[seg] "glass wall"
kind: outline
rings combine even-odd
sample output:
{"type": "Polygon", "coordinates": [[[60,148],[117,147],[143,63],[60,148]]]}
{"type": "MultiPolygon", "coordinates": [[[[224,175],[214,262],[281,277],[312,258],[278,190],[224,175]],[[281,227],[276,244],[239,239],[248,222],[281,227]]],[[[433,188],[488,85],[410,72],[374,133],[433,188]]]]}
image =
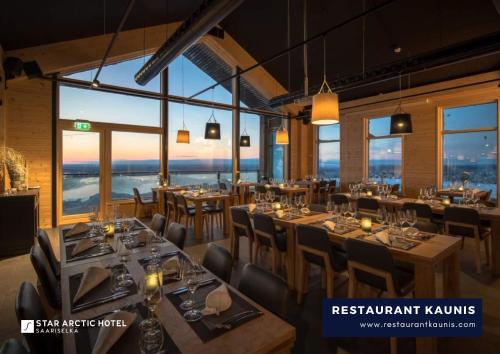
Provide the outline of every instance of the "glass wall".
{"type": "Polygon", "coordinates": [[[338,185],[340,181],[340,124],[336,124],[334,125],[322,126],[318,127],[318,176],[330,180],[336,179],[338,185]]]}
{"type": "Polygon", "coordinates": [[[285,145],[280,145],[276,144],[276,129],[269,132],[268,153],[268,160],[271,165],[270,171],[271,175],[269,177],[276,180],[280,180],[284,179],[284,163],[285,145]]]}
{"type": "Polygon", "coordinates": [[[368,177],[370,181],[375,181],[379,183],[394,184],[399,184],[401,187],[402,165],[402,138],[390,136],[390,117],[368,119],[368,177]]]}
{"type": "Polygon", "coordinates": [[[448,187],[455,183],[462,183],[468,180],[468,187],[475,188],[487,191],[492,190],[491,198],[496,200],[497,192],[497,120],[498,111],[497,102],[443,109],[443,136],[442,181],[443,187],[448,187]]]}
{"type": "Polygon", "coordinates": [[[242,181],[257,182],[258,180],[260,164],[260,115],[241,113],[240,118],[240,137],[245,130],[250,138],[250,147],[240,147],[240,173],[242,181]]]}

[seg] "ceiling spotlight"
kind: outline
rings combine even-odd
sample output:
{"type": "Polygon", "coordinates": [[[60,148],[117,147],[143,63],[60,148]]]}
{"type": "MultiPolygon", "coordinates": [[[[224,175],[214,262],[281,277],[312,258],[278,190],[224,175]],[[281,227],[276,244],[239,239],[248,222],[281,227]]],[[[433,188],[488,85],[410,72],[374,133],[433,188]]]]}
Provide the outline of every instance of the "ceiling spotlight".
{"type": "Polygon", "coordinates": [[[99,80],[95,79],[94,79],[91,84],[92,87],[94,88],[98,88],[100,84],[99,80]]]}
{"type": "Polygon", "coordinates": [[[394,46],[393,48],[393,52],[396,54],[400,54],[402,50],[403,49],[399,46],[394,46]]]}

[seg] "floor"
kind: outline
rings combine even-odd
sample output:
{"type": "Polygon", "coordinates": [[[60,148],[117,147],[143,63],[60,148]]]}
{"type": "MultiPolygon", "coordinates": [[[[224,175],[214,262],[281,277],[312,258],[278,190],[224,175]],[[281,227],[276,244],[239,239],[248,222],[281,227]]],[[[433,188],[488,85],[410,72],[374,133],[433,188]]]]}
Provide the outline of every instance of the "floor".
{"type": "MultiPolygon", "coordinates": [[[[461,286],[462,298],[483,298],[483,336],[479,338],[442,338],[438,340],[439,353],[474,353],[489,354],[497,353],[500,346],[500,278],[492,280],[486,269],[481,276],[475,273],[473,254],[473,244],[467,242],[465,247],[461,254],[461,286]]],[[[322,338],[321,333],[321,301],[325,295],[320,286],[320,276],[319,269],[311,269],[310,290],[305,299],[304,303],[299,309],[299,320],[307,325],[297,335],[305,340],[295,352],[300,353],[334,353],[338,347],[337,353],[389,353],[389,339],[364,338],[333,340],[322,338]]],[[[14,308],[16,291],[22,281],[36,282],[36,276],[32,268],[28,255],[24,255],[7,259],[0,260],[0,282],[2,289],[0,293],[0,339],[1,343],[8,338],[21,338],[17,324],[14,308]]],[[[192,233],[188,234],[185,251],[193,256],[202,257],[210,240],[229,248],[229,239],[223,237],[221,231],[217,229],[213,239],[195,240],[192,233]]],[[[231,282],[233,286],[237,286],[243,265],[248,261],[248,245],[244,238],[241,245],[241,254],[240,261],[236,262],[231,282]]],[[[411,354],[415,352],[415,341],[411,338],[398,340],[399,353],[411,354]]],[[[338,280],[335,290],[335,297],[346,297],[347,291],[346,276],[342,275],[338,280]]],[[[259,258],[258,264],[270,270],[269,255],[263,252],[259,258]]],[[[57,255],[59,247],[54,247],[57,255]]],[[[438,292],[440,282],[438,278],[438,292]]]]}

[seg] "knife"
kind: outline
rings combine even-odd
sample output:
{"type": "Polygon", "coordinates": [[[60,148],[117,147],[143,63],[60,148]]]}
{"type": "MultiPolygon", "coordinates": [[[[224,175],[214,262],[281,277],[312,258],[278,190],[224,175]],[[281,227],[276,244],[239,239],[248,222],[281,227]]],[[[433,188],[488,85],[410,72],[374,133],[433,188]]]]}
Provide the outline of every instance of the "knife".
{"type": "Polygon", "coordinates": [[[262,312],[255,310],[247,310],[249,311],[244,311],[240,313],[236,314],[232,316],[228,319],[221,323],[216,324],[216,328],[223,328],[228,330],[232,329],[232,326],[243,320],[247,319],[251,319],[259,316],[262,315],[262,312]]]}
{"type": "MultiPolygon", "coordinates": [[[[161,255],[160,258],[166,258],[180,254],[179,253],[179,251],[175,251],[171,252],[161,255]]],[[[158,258],[156,257],[149,256],[144,258],[143,258],[139,261],[147,262],[153,259],[154,258],[158,258]]]]}
{"type": "Polygon", "coordinates": [[[87,309],[94,306],[119,299],[129,295],[130,291],[127,290],[122,292],[116,293],[109,296],[91,301],[74,307],[71,312],[83,311],[81,310],[87,309]]]}
{"type": "MultiPolygon", "coordinates": [[[[212,278],[202,281],[198,284],[198,288],[206,286],[211,284],[217,280],[216,278],[212,278]]],[[[188,291],[187,287],[181,287],[171,292],[170,294],[177,295],[183,294],[184,293],[188,291]]]]}
{"type": "Polygon", "coordinates": [[[111,246],[110,246],[108,250],[97,252],[99,253],[93,253],[91,254],[74,257],[70,259],[67,259],[66,262],[71,262],[86,259],[100,256],[109,254],[113,252],[113,250],[111,246]]]}

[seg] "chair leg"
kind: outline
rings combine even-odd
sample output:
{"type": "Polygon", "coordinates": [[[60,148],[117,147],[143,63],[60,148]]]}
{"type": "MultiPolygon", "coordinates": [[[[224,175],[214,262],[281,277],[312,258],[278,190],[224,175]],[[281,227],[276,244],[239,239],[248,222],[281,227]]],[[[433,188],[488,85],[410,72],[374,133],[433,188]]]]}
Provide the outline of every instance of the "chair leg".
{"type": "Polygon", "coordinates": [[[276,274],[277,272],[279,259],[280,255],[276,253],[279,251],[272,249],[272,272],[276,274]]]}
{"type": "Polygon", "coordinates": [[[353,298],[356,296],[357,288],[357,281],[354,276],[355,275],[349,274],[348,293],[348,298],[353,298]]]}
{"type": "Polygon", "coordinates": [[[297,302],[298,304],[302,304],[304,295],[305,271],[304,267],[305,269],[304,258],[302,252],[300,252],[299,257],[298,264],[297,289],[297,302]]]}
{"type": "Polygon", "coordinates": [[[327,279],[326,277],[326,273],[323,267],[321,270],[321,289],[324,290],[326,286],[327,279]]]}
{"type": "Polygon", "coordinates": [[[327,296],[328,299],[332,299],[334,296],[334,273],[332,269],[327,268],[325,271],[326,275],[327,296]]]}
{"type": "Polygon", "coordinates": [[[491,236],[487,236],[484,241],[485,243],[486,260],[488,267],[490,264],[490,248],[491,236]]]}
{"type": "Polygon", "coordinates": [[[479,237],[476,237],[475,240],[475,255],[476,271],[479,275],[481,272],[481,243],[479,237]]]}

